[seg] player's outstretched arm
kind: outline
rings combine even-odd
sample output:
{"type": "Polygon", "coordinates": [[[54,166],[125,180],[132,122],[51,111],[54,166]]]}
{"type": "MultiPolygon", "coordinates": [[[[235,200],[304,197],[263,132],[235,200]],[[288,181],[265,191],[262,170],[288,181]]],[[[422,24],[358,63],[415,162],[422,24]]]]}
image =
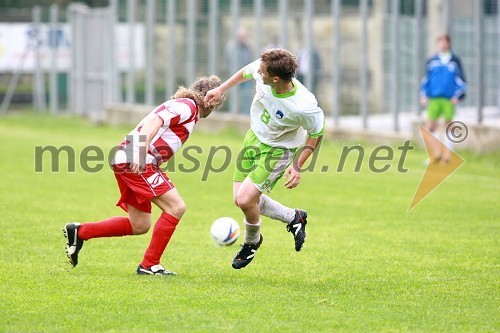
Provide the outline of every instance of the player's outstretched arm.
{"type": "Polygon", "coordinates": [[[204,102],[207,107],[209,107],[213,104],[216,104],[220,99],[223,93],[228,90],[234,86],[250,79],[243,76],[243,68],[242,68],[222,84],[218,87],[208,91],[204,99],[204,102]]]}
{"type": "Polygon", "coordinates": [[[318,146],[323,136],[317,137],[308,137],[304,145],[301,149],[299,156],[285,172],[284,176],[286,180],[284,186],[290,189],[294,188],[299,185],[301,176],[301,169],[307,160],[318,146]]]}

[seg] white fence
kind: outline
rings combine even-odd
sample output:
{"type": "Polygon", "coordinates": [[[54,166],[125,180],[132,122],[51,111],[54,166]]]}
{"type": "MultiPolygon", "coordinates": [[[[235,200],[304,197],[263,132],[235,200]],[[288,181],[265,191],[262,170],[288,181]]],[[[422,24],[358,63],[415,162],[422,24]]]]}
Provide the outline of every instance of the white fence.
{"type": "MultiPolygon", "coordinates": [[[[141,2],[134,0],[120,1],[112,0],[106,9],[85,8],[80,5],[66,8],[69,26],[61,23],[58,31],[66,31],[71,40],[56,52],[47,52],[57,57],[57,71],[65,71],[62,52],[69,52],[73,71],[69,72],[69,111],[80,114],[99,113],[102,105],[111,102],[155,104],[171,96],[179,84],[188,84],[200,75],[217,74],[224,79],[250,59],[256,59],[263,49],[272,45],[285,47],[297,54],[302,47],[311,56],[316,49],[322,66],[315,76],[314,65],[310,62],[303,79],[306,86],[313,87],[317,81],[315,92],[322,107],[338,126],[342,126],[344,117],[357,115],[360,127],[369,128],[376,125],[369,120],[381,114],[389,114],[390,129],[397,131],[401,129],[402,113],[420,114],[421,109],[418,105],[418,89],[426,58],[434,49],[436,33],[446,31],[451,34],[454,48],[462,58],[470,92],[461,106],[475,111],[477,123],[487,123],[500,117],[500,20],[498,0],[350,0],[278,0],[274,1],[208,0],[148,0],[141,2]],[[71,30],[81,25],[80,20],[94,22],[81,29],[71,30]],[[78,84],[81,78],[87,83],[78,84]]],[[[226,112],[245,113],[248,95],[243,87],[231,90],[226,112]]],[[[36,77],[41,78],[47,67],[44,55],[38,63],[33,55],[36,77]]],[[[36,89],[44,90],[40,85],[43,80],[37,79],[36,89]]],[[[35,92],[35,96],[46,96],[43,92],[35,92]]],[[[37,103],[36,108],[43,108],[42,103],[37,103]]],[[[38,54],[44,54],[43,45],[38,54]]]]}

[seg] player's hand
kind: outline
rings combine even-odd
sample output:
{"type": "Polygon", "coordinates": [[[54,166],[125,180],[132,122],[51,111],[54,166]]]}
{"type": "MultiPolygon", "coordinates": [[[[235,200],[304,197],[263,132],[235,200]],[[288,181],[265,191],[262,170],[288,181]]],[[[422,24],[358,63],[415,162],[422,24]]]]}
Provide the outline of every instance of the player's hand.
{"type": "Polygon", "coordinates": [[[223,92],[222,90],[218,88],[215,88],[208,91],[204,99],[204,103],[206,107],[210,107],[212,104],[216,104],[222,97],[223,92]]]}
{"type": "Polygon", "coordinates": [[[300,179],[301,175],[299,171],[295,170],[293,163],[285,172],[284,177],[286,180],[284,186],[288,188],[288,189],[292,189],[298,186],[300,182],[300,179]]]}
{"type": "Polygon", "coordinates": [[[454,105],[458,104],[459,100],[457,97],[453,97],[452,99],[451,97],[451,101],[454,105]]]}
{"type": "Polygon", "coordinates": [[[428,98],[426,97],[421,97],[420,99],[420,103],[422,106],[426,106],[428,103],[428,98]]]}
{"type": "MultiPolygon", "coordinates": [[[[145,170],[145,168],[140,165],[135,163],[131,163],[130,166],[130,170],[135,174],[142,174],[145,170]]],[[[145,167],[145,164],[144,165],[145,167]]]]}

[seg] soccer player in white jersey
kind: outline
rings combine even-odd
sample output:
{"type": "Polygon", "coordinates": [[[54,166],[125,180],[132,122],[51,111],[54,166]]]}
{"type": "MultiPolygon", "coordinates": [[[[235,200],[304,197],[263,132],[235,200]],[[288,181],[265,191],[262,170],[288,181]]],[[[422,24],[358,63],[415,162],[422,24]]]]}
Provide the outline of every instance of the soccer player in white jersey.
{"type": "Polygon", "coordinates": [[[260,215],[285,222],[287,230],[293,234],[295,243],[295,251],[301,251],[306,235],[307,214],[305,210],[288,208],[263,193],[271,190],[279,179],[284,175],[286,179],[285,186],[291,190],[299,185],[302,167],[319,143],[324,131],[324,115],[315,98],[295,77],[297,66],[296,57],[284,49],[272,49],[262,52],[261,58],[241,69],[221,85],[208,92],[205,98],[206,105],[220,101],[225,91],[236,85],[252,78],[256,80],[256,92],[251,107],[251,127],[245,137],[242,151],[236,163],[233,179],[233,191],[234,201],[244,214],[245,238],[244,243],[231,264],[236,269],[243,268],[251,262],[263,239],[260,230],[261,222],[260,215]]]}
{"type": "Polygon", "coordinates": [[[199,119],[207,117],[212,111],[220,107],[224,101],[224,97],[210,106],[205,106],[203,99],[208,91],[220,85],[221,81],[216,75],[199,79],[188,88],[180,87],[170,100],[159,105],[136,126],[122,142],[114,157],[113,168],[121,194],[117,205],[128,213],[128,217],[116,216],[94,223],[67,223],[64,228],[64,233],[67,238],[66,253],[70,263],[75,267],[78,262],[78,255],[85,241],[94,238],[145,234],[151,227],[151,201],[163,211],[155,224],[150,243],[136,271],[138,275],[175,275],[173,271],[166,270],[160,263],[160,259],[186,208],[181,196],[166,174],[161,170],[160,165],[168,160],[182,145],[188,138],[199,119]]]}

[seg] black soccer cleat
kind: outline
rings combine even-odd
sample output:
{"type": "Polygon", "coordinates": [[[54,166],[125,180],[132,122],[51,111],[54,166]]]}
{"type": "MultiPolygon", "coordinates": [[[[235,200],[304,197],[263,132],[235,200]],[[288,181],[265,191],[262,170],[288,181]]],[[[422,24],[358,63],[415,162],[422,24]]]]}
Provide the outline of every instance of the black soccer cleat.
{"type": "Polygon", "coordinates": [[[248,244],[244,243],[241,247],[240,251],[236,254],[235,258],[233,259],[232,266],[235,269],[240,269],[246,267],[253,259],[257,251],[261,245],[263,241],[263,237],[261,233],[259,242],[256,244],[248,244]]]}
{"type": "Polygon", "coordinates": [[[74,267],[78,264],[78,255],[83,245],[83,240],[78,235],[78,230],[80,226],[80,223],[67,223],[63,229],[64,235],[67,239],[66,250],[66,254],[71,265],[74,267]]]}
{"type": "Polygon", "coordinates": [[[143,266],[139,264],[136,273],[139,275],[178,275],[175,272],[167,270],[162,266],[160,264],[151,266],[150,268],[146,268],[142,267],[143,266]]]}
{"type": "Polygon", "coordinates": [[[295,250],[300,251],[305,241],[306,236],[306,232],[305,228],[307,223],[307,212],[296,208],[295,213],[295,217],[293,221],[289,223],[286,227],[287,231],[292,233],[294,237],[295,245],[295,250]]]}

